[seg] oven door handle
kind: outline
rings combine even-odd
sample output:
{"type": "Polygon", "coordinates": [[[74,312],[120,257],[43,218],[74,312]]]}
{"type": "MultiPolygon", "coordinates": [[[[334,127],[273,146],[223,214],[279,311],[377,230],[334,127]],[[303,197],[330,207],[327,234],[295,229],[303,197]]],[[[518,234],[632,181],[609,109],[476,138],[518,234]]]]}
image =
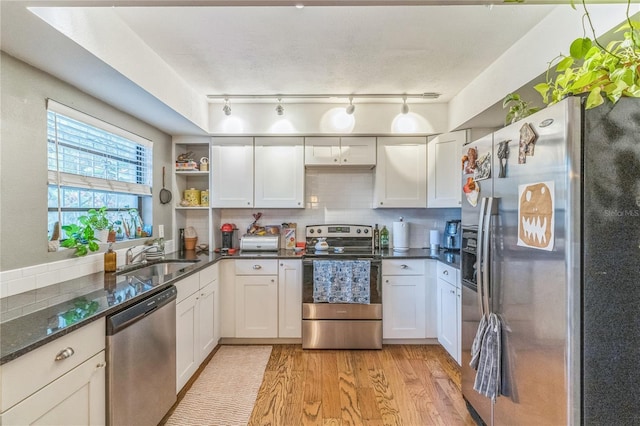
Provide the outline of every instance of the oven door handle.
{"type": "Polygon", "coordinates": [[[308,259],[302,258],[302,265],[312,265],[314,260],[321,260],[340,261],[355,260],[370,261],[372,266],[381,266],[382,260],[378,258],[312,258],[308,259]]]}

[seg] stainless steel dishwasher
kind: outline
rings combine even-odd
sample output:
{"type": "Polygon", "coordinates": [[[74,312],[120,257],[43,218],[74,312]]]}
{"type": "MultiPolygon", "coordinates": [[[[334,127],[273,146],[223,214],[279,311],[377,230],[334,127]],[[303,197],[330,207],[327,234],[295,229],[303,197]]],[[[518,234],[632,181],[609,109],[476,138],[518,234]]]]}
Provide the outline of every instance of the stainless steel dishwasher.
{"type": "Polygon", "coordinates": [[[176,287],[172,286],[150,297],[107,318],[107,422],[111,425],[157,425],[176,401],[176,287]]]}

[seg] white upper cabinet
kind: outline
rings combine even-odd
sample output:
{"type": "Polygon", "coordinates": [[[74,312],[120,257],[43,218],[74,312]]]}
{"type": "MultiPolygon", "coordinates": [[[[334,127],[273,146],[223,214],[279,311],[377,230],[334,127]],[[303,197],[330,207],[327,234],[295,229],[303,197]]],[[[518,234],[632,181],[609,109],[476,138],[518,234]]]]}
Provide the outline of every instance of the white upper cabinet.
{"type": "Polygon", "coordinates": [[[304,159],[305,165],[340,165],[340,137],[306,137],[304,142],[305,146],[305,154],[304,159]]]}
{"type": "Polygon", "coordinates": [[[379,137],[377,141],[377,165],[375,175],[374,202],[374,208],[427,208],[427,168],[426,137],[379,137]]]}
{"type": "Polygon", "coordinates": [[[376,137],[305,137],[305,147],[304,162],[306,166],[331,166],[335,165],[348,166],[366,166],[371,168],[376,165],[376,137]]]}
{"type": "Polygon", "coordinates": [[[255,182],[254,186],[255,196],[254,208],[304,208],[304,148],[303,137],[256,137],[255,142],[255,182]]]}
{"type": "Polygon", "coordinates": [[[253,137],[215,137],[213,141],[210,163],[212,184],[210,194],[211,207],[220,208],[230,208],[253,207],[253,193],[254,173],[253,162],[254,156],[253,137]]]}
{"type": "Polygon", "coordinates": [[[427,194],[428,198],[426,207],[435,208],[451,207],[456,208],[461,207],[461,160],[462,146],[466,141],[466,130],[438,135],[428,143],[428,176],[427,181],[428,187],[427,194]]]}

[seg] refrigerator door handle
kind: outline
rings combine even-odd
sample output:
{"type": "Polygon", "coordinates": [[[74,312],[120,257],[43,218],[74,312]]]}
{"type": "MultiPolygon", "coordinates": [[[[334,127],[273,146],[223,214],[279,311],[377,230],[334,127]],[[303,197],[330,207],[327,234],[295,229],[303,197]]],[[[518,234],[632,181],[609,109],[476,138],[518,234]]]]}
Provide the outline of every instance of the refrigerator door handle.
{"type": "Polygon", "coordinates": [[[490,232],[491,216],[493,212],[494,202],[494,197],[488,197],[487,200],[486,209],[484,212],[484,217],[483,224],[484,228],[482,232],[481,247],[482,245],[482,279],[483,283],[482,290],[482,296],[484,308],[484,312],[490,313],[489,298],[489,284],[490,258],[489,253],[490,232]]]}
{"type": "Polygon", "coordinates": [[[477,282],[477,295],[479,310],[482,316],[483,316],[489,313],[485,311],[483,283],[483,253],[484,223],[486,215],[487,198],[483,197],[481,200],[480,213],[478,221],[478,232],[477,239],[479,243],[477,247],[476,272],[477,282]]]}

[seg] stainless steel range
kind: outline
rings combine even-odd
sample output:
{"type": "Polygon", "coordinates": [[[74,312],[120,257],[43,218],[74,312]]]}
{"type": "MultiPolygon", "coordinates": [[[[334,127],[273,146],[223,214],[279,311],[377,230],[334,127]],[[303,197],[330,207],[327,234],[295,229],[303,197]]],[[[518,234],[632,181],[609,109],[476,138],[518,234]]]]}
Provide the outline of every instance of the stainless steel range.
{"type": "Polygon", "coordinates": [[[382,323],[381,260],[374,252],[372,227],[364,225],[337,225],[312,225],[306,227],[306,236],[307,250],[303,258],[303,300],[302,345],[304,349],[380,349],[382,345],[382,323]],[[324,238],[327,244],[317,244],[324,238]]]}

